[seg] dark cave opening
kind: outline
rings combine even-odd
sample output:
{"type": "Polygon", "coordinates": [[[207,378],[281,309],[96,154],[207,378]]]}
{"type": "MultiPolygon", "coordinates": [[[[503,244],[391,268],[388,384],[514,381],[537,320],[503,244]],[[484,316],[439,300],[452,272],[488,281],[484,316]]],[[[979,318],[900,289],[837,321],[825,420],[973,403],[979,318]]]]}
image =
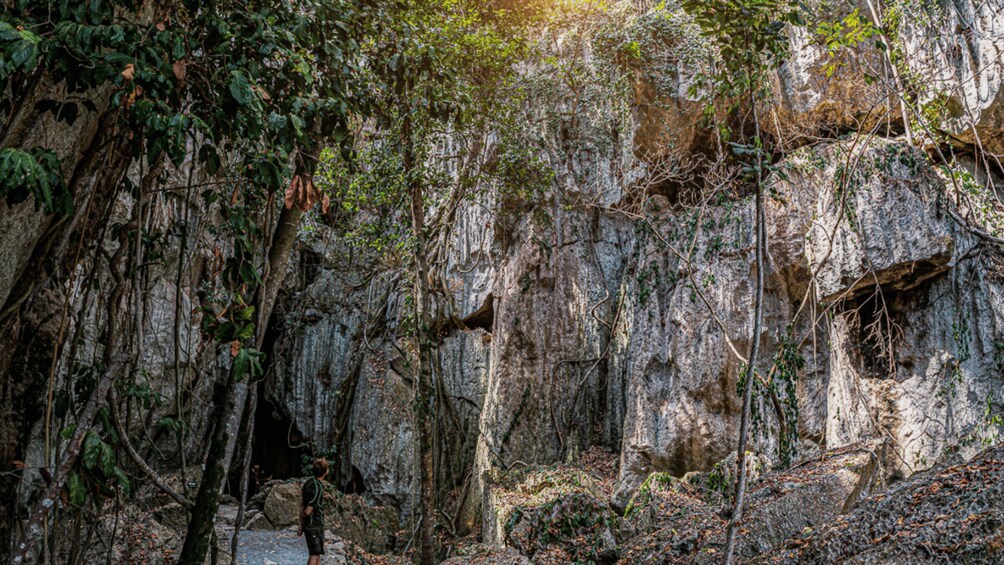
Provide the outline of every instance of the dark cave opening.
{"type": "Polygon", "coordinates": [[[340,491],[346,494],[364,494],[366,491],[365,484],[361,473],[355,465],[351,465],[350,477],[345,478],[348,480],[341,481],[338,485],[340,491]]]}
{"type": "Polygon", "coordinates": [[[259,398],[255,416],[255,422],[249,482],[249,496],[253,496],[261,486],[270,480],[280,480],[303,477],[304,457],[309,457],[310,453],[307,445],[293,423],[265,397],[264,390],[259,390],[259,398]]]}
{"type": "Polygon", "coordinates": [[[488,294],[483,303],[477,310],[462,320],[465,326],[469,329],[481,328],[490,333],[492,332],[495,314],[494,311],[494,298],[492,294],[488,294]]]}

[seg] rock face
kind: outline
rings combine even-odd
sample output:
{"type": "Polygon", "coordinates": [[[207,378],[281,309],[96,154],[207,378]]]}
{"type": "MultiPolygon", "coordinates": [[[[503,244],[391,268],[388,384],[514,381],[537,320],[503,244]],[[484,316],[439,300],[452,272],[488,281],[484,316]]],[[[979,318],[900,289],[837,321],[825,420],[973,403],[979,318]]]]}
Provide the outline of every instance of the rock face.
{"type": "MultiPolygon", "coordinates": [[[[638,213],[624,214],[614,204],[628,202],[628,177],[611,174],[635,166],[632,147],[609,140],[583,148],[571,158],[556,156],[556,198],[506,230],[486,231],[485,218],[472,208],[461,212],[446,259],[459,315],[474,327],[445,333],[440,347],[445,393],[463,431],[440,466],[451,487],[468,485],[461,524],[473,526],[486,488],[485,473],[519,462],[532,464],[572,460],[591,445],[606,445],[620,452],[619,480],[612,501],[621,510],[651,472],[707,471],[734,450],[740,404],[735,391],[752,330],[753,228],[751,196],[682,210],[658,194],[638,213]]],[[[766,208],[768,240],[763,347],[757,362],[770,389],[758,393],[758,449],[775,460],[794,450],[802,455],[879,436],[892,440],[881,464],[884,473],[902,477],[935,463],[950,445],[986,436],[986,405],[1000,371],[1004,309],[1000,280],[990,273],[996,252],[953,218],[952,182],[919,151],[898,140],[872,138],[819,143],[788,154],[770,182],[766,208]],[[793,355],[784,380],[770,369],[783,346],[793,355]]],[[[359,475],[368,499],[410,513],[416,478],[409,410],[410,386],[392,336],[401,320],[402,289],[398,272],[363,280],[341,254],[316,247],[310,252],[323,260],[285,317],[300,330],[284,337],[269,393],[302,433],[324,445],[340,445],[343,482],[359,475]]]]}
{"type": "MultiPolygon", "coordinates": [[[[444,490],[462,491],[459,525],[475,526],[494,471],[515,464],[545,464],[574,459],[592,445],[605,445],[621,454],[613,505],[624,510],[650,473],[707,471],[733,451],[740,405],[735,390],[751,337],[754,274],[752,197],[680,210],[677,197],[660,186],[645,186],[638,209],[638,181],[669,156],[700,152],[710,137],[698,124],[701,105],[687,96],[704,48],[689,18],[671,9],[632,20],[628,32],[644,37],[642,66],[630,69],[631,119],[597,88],[588,93],[598,110],[572,123],[553,115],[568,135],[545,149],[556,176],[550,193],[522,216],[505,217],[462,203],[443,255],[453,313],[464,325],[444,332],[439,346],[446,431],[439,467],[444,490]]],[[[877,474],[902,477],[935,463],[951,444],[973,442],[989,434],[984,415],[1003,359],[1004,294],[990,267],[996,252],[951,217],[960,204],[946,176],[900,139],[853,139],[820,143],[786,154],[769,184],[764,346],[757,362],[770,389],[758,392],[758,449],[770,458],[848,445],[877,435],[891,440],[876,464],[877,474]],[[770,374],[777,355],[793,344],[796,359],[783,377],[770,374]]],[[[303,438],[339,453],[336,482],[409,517],[417,487],[409,373],[399,338],[407,292],[406,273],[360,262],[320,227],[321,239],[304,245],[302,267],[290,275],[280,337],[266,395],[303,438]]],[[[981,139],[990,149],[998,138],[1000,8],[995,1],[916,11],[871,15],[865,3],[841,3],[836,14],[898,19],[910,80],[928,85],[917,97],[922,105],[952,92],[943,126],[962,140],[981,139]],[[931,26],[958,32],[931,36],[922,32],[931,26]]],[[[887,121],[886,136],[902,131],[902,106],[866,76],[884,64],[884,55],[867,41],[832,56],[806,29],[793,33],[793,55],[774,77],[780,96],[776,123],[788,144],[887,121]]],[[[854,481],[837,473],[822,489],[844,493],[854,481]]],[[[485,518],[486,538],[499,542],[498,520],[485,518]]],[[[783,535],[763,531],[768,546],[783,535]]],[[[805,502],[798,490],[784,500],[805,502]]]]}
{"type": "MultiPolygon", "coordinates": [[[[946,186],[944,180],[923,163],[924,155],[903,146],[878,142],[859,154],[847,151],[846,147],[836,146],[813,154],[827,164],[816,174],[808,174],[795,181],[830,187],[822,192],[816,206],[814,223],[806,237],[806,256],[815,279],[816,295],[821,302],[854,299],[878,286],[889,292],[904,292],[947,270],[953,255],[954,237],[943,204],[936,201],[946,186]],[[850,166],[844,163],[848,160],[855,162],[850,166]]],[[[971,247],[975,242],[961,241],[971,247]]]]}
{"type": "Polygon", "coordinates": [[[1004,153],[1004,132],[1001,127],[1004,122],[1004,61],[1000,58],[1004,50],[1004,21],[1000,18],[1004,5],[1001,0],[979,1],[955,1],[949,5],[931,5],[919,13],[904,12],[899,15],[903,40],[909,54],[907,60],[911,70],[926,87],[924,92],[930,101],[944,95],[947,115],[942,125],[961,140],[968,143],[978,143],[994,154],[1004,153]],[[955,33],[942,33],[950,29],[955,33]]]}
{"type": "MultiPolygon", "coordinates": [[[[524,69],[541,156],[554,177],[541,194],[516,198],[487,186],[459,203],[436,260],[447,288],[437,324],[437,482],[454,530],[464,533],[482,526],[485,542],[511,547],[488,555],[523,563],[535,556],[641,560],[666,552],[688,560],[722,533],[719,506],[727,496],[718,462],[734,454],[740,408],[737,386],[754,329],[753,199],[746,188],[706,162],[716,153],[717,136],[701,122],[703,107],[689,87],[713,53],[689,17],[669,1],[656,11],[618,19],[571,61],[586,85],[573,92],[554,65],[524,69]],[[579,483],[549,484],[557,464],[573,465],[598,445],[618,459],[616,474],[600,480],[570,472],[579,483]],[[702,516],[700,522],[660,539],[653,501],[702,516]],[[604,41],[623,51],[637,46],[639,57],[602,67],[604,41]],[[730,179],[698,194],[680,175],[730,179]],[[563,547],[579,536],[590,541],[582,554],[563,547]],[[531,469],[513,483],[502,481],[512,470],[531,469]]],[[[805,527],[818,528],[855,505],[875,485],[922,471],[952,453],[969,456],[998,432],[1004,364],[1004,279],[1000,247],[977,232],[1004,232],[998,195],[972,179],[995,181],[994,153],[1004,153],[1004,1],[868,2],[827,2],[836,18],[858,12],[862,22],[879,19],[903,51],[896,79],[874,37],[831,54],[815,29],[793,30],[791,55],[772,77],[777,103],[767,127],[781,150],[767,182],[765,296],[755,411],[754,449],[765,466],[790,457],[811,462],[756,485],[741,553],[748,559],[771,551],[805,527]],[[967,171],[964,158],[940,168],[917,146],[971,152],[977,143],[987,150],[967,171]],[[915,130],[913,147],[902,137],[904,114],[937,113],[933,132],[915,130]],[[897,79],[909,104],[886,94],[897,79]],[[882,449],[853,447],[877,437],[887,441],[882,449]]],[[[401,540],[365,536],[369,517],[359,500],[385,508],[376,515],[389,531],[412,526],[418,483],[409,359],[409,272],[399,264],[378,264],[318,219],[308,219],[270,328],[269,370],[261,395],[304,451],[332,454],[332,482],[357,495],[339,512],[348,517],[340,535],[378,552],[401,540]]],[[[209,434],[212,390],[230,362],[198,329],[205,283],[217,269],[213,231],[221,219],[171,191],[146,201],[145,235],[164,243],[142,279],[145,300],[124,299],[121,316],[137,316],[142,348],[138,381],[162,400],[135,429],[154,429],[157,448],[176,449],[176,438],[156,423],[182,415],[192,423],[184,449],[189,462],[199,459],[209,434]],[[191,229],[184,239],[166,229],[181,216],[191,229]],[[191,402],[177,405],[178,390],[191,402]]],[[[46,345],[58,340],[66,302],[84,332],[63,339],[80,345],[79,359],[91,365],[99,356],[109,305],[65,281],[34,293],[20,333],[46,345]]],[[[17,379],[5,374],[3,432],[10,459],[41,467],[42,372],[17,379]]],[[[21,300],[17,287],[51,222],[23,205],[0,209],[0,306],[21,300]]],[[[248,527],[265,529],[295,525],[299,502],[295,485],[271,488],[248,527]]],[[[55,149],[69,160],[91,143],[95,117],[88,113],[55,149]]],[[[835,530],[809,542],[819,563],[842,552],[835,530]]],[[[112,224],[130,223],[137,202],[126,196],[110,204],[112,224]]],[[[853,523],[900,531],[854,512],[853,523]]],[[[168,170],[169,184],[183,186],[188,175],[168,170]]],[[[100,253],[112,255],[122,243],[106,239],[100,253]]],[[[98,287],[112,278],[99,261],[98,287]]]]}

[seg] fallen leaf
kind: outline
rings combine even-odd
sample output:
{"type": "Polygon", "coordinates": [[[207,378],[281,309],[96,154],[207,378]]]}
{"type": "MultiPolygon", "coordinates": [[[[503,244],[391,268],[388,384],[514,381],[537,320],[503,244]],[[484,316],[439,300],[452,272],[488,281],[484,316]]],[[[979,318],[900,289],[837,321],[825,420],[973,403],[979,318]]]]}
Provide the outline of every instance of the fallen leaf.
{"type": "Polygon", "coordinates": [[[135,69],[134,65],[130,63],[124,69],[121,74],[127,81],[133,80],[135,73],[135,69]]]}
{"type": "Polygon", "coordinates": [[[231,357],[234,358],[237,356],[240,350],[240,342],[237,340],[235,340],[231,342],[231,357]]]}

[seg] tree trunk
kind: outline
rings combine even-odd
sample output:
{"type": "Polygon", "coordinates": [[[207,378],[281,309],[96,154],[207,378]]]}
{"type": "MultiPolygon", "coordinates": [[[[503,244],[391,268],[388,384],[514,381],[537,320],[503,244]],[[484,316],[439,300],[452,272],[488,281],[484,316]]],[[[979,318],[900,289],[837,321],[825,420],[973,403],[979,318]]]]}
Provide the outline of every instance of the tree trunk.
{"type": "Polygon", "coordinates": [[[178,563],[182,565],[203,565],[209,548],[219,504],[221,486],[226,475],[224,461],[229,442],[228,422],[234,408],[237,383],[235,373],[231,370],[225,383],[216,385],[212,402],[215,408],[214,428],[207,454],[205,467],[189,522],[184,543],[178,563]]]}
{"type": "MultiPolygon", "coordinates": [[[[257,314],[255,332],[255,349],[262,350],[268,323],[277,297],[280,284],[294,247],[302,213],[296,205],[290,208],[282,208],[268,254],[266,271],[260,289],[256,306],[257,314]]],[[[250,466],[252,457],[253,441],[258,394],[258,383],[249,383],[249,388],[238,438],[244,440],[240,468],[241,468],[239,502],[231,544],[231,559],[236,562],[240,531],[244,517],[247,498],[250,466]]]]}
{"type": "Polygon", "coordinates": [[[406,111],[402,133],[404,144],[403,160],[411,197],[410,208],[415,249],[414,278],[415,337],[418,349],[413,405],[418,434],[420,474],[420,524],[419,562],[423,565],[435,564],[435,482],[433,450],[433,406],[432,367],[433,337],[430,333],[429,270],[426,255],[428,250],[424,212],[424,200],[422,180],[418,175],[414,150],[414,142],[409,107],[405,104],[406,111]]]}
{"type": "MultiPolygon", "coordinates": [[[[758,354],[763,313],[764,272],[765,268],[764,260],[766,244],[766,230],[763,206],[763,150],[758,146],[754,218],[756,243],[755,241],[756,282],[754,320],[752,340],[745,375],[739,442],[737,454],[737,477],[735,499],[731,519],[728,526],[726,540],[725,561],[726,565],[732,564],[737,531],[742,516],[747,477],[745,458],[748,441],[753,384],[756,377],[756,359],[758,354]]],[[[760,128],[755,96],[753,102],[753,111],[756,139],[760,140],[760,128]]]]}

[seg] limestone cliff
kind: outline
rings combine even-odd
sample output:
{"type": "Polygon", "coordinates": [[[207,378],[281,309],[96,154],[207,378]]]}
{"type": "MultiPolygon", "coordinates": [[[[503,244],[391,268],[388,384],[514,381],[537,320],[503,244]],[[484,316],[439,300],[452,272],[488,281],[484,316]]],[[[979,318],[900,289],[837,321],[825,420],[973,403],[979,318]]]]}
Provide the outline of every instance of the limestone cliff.
{"type": "MultiPolygon", "coordinates": [[[[437,478],[449,531],[458,534],[482,528],[485,541],[507,546],[499,492],[514,490],[514,470],[537,482],[551,464],[573,465],[601,450],[616,460],[616,474],[600,487],[586,480],[574,499],[623,512],[651,489],[653,475],[667,482],[716,471],[736,448],[741,400],[736,390],[753,330],[753,196],[732,175],[715,186],[721,158],[716,132],[702,123],[703,106],[688,87],[711,55],[692,20],[676,7],[643,10],[619,8],[616,32],[597,33],[578,62],[589,81],[581,90],[559,80],[554,66],[526,66],[541,154],[554,176],[546,193],[509,203],[491,185],[460,201],[437,260],[449,289],[436,330],[437,478]],[[635,41],[639,56],[626,62],[600,52],[635,41]],[[701,176],[701,189],[681,178],[701,176]]],[[[873,40],[833,54],[811,28],[792,33],[791,57],[772,77],[777,96],[769,118],[777,146],[768,185],[765,310],[755,407],[756,451],[769,466],[807,460],[830,475],[818,522],[850,509],[870,489],[973,454],[997,437],[1004,400],[1004,209],[999,194],[1004,128],[1004,0],[948,3],[903,2],[827,2],[838,17],[880,6],[903,51],[897,74],[873,40]],[[823,452],[870,443],[833,453],[854,463],[854,473],[813,459],[823,452]],[[912,88],[906,106],[888,93],[912,88]],[[919,117],[937,106],[937,124],[919,117]]],[[[415,516],[418,479],[407,334],[410,273],[356,248],[339,227],[312,217],[303,231],[267,334],[269,356],[255,441],[276,448],[260,461],[263,474],[299,475],[298,457],[308,451],[331,454],[336,486],[398,514],[403,524],[415,516]]],[[[126,298],[119,315],[141,317],[143,385],[158,392],[158,404],[138,426],[150,428],[150,451],[178,449],[178,437],[155,425],[166,417],[190,420],[181,448],[189,462],[200,459],[209,433],[209,400],[229,361],[198,329],[205,284],[218,263],[217,212],[167,194],[144,206],[146,232],[164,238],[163,254],[141,283],[142,299],[126,298]],[[168,231],[183,216],[185,236],[168,231]]],[[[43,397],[52,342],[74,342],[84,360],[96,357],[109,310],[76,280],[71,232],[97,237],[99,226],[69,232],[29,209],[0,206],[0,320],[27,300],[34,315],[16,320],[36,339],[0,345],[10,368],[3,381],[5,453],[35,467],[41,462],[43,397]],[[26,281],[51,249],[63,276],[26,291],[26,281]],[[40,356],[23,378],[12,375],[24,350],[40,356]],[[87,330],[64,336],[63,310],[87,330]]],[[[799,530],[789,524],[755,535],[770,542],[746,555],[842,555],[838,542],[869,518],[857,512],[797,547],[778,548],[799,530]]],[[[130,196],[93,194],[94,206],[109,207],[108,225],[127,226],[138,203],[130,196]]],[[[62,156],[91,145],[94,115],[86,114],[71,132],[56,132],[62,156]]],[[[782,515],[808,492],[760,487],[766,511],[782,515]]],[[[644,527],[602,523],[596,533],[627,540],[644,527]]],[[[126,241],[108,237],[92,250],[95,257],[112,257],[126,241]]],[[[170,169],[164,176],[171,185],[193,184],[188,171],[170,169]]],[[[102,175],[93,155],[81,164],[82,175],[102,175]]],[[[515,519],[518,528],[537,528],[530,513],[515,519]]],[[[117,275],[103,266],[90,276],[106,281],[117,275]]],[[[900,487],[908,495],[925,484],[923,477],[900,487]]],[[[145,171],[135,166],[126,176],[141,184],[145,171]]],[[[666,490],[666,496],[692,497],[693,491],[666,490]]]]}

